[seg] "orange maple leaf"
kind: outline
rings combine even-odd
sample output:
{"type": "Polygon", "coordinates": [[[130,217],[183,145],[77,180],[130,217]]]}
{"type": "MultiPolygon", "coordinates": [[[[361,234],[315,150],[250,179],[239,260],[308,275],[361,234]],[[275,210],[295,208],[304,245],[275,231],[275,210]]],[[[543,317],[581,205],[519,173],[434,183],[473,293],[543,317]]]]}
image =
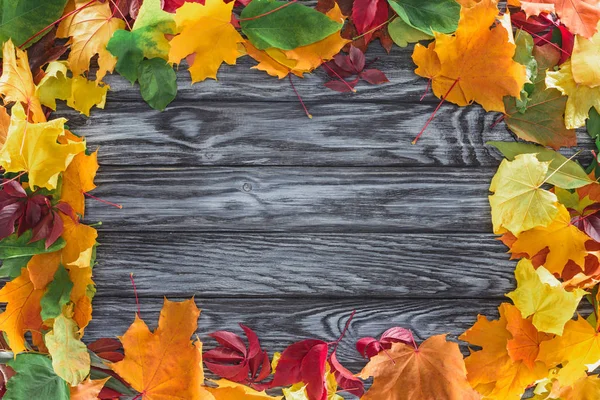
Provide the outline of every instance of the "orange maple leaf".
{"type": "Polygon", "coordinates": [[[9,282],[0,290],[0,302],[8,303],[5,310],[0,316],[0,331],[3,331],[7,335],[10,346],[15,355],[26,350],[24,334],[28,331],[39,333],[42,325],[40,301],[44,294],[44,290],[39,290],[35,289],[29,277],[28,269],[22,268],[20,276],[9,282]]]}
{"type": "Polygon", "coordinates": [[[485,110],[505,112],[503,97],[507,95],[519,98],[519,93],[527,79],[525,67],[513,60],[515,45],[509,42],[509,34],[502,24],[495,24],[498,13],[497,3],[493,0],[483,0],[469,8],[462,7],[458,27],[454,35],[435,33],[435,44],[425,48],[419,44],[414,47],[413,60],[417,66],[416,74],[432,79],[432,88],[435,95],[460,106],[466,106],[474,101],[482,105],[485,110]]]}
{"type": "Polygon", "coordinates": [[[558,15],[563,23],[572,33],[580,35],[587,38],[591,38],[596,33],[598,21],[600,20],[600,2],[597,0],[524,0],[520,2],[521,7],[528,17],[532,15],[538,15],[541,13],[554,13],[558,15]]]}
{"type": "Polygon", "coordinates": [[[97,160],[97,150],[89,155],[82,153],[77,154],[67,168],[63,175],[61,191],[61,201],[69,203],[76,213],[83,215],[85,210],[85,202],[84,193],[95,189],[94,179],[99,166],[97,160]]]}
{"type": "Polygon", "coordinates": [[[374,377],[372,386],[362,398],[362,400],[399,400],[424,399],[466,400],[482,398],[470,386],[466,378],[466,370],[458,344],[446,341],[445,335],[438,335],[429,338],[421,344],[418,349],[403,343],[394,343],[390,350],[380,353],[371,359],[358,376],[364,379],[374,377]]]}
{"type": "Polygon", "coordinates": [[[157,329],[152,333],[143,320],[136,314],[135,320],[124,335],[119,338],[123,345],[125,353],[125,359],[116,363],[110,364],[110,368],[129,383],[133,388],[142,393],[142,400],[170,400],[174,398],[174,393],[179,398],[190,400],[214,400],[213,396],[203,387],[204,379],[202,364],[202,343],[198,340],[194,342],[190,341],[190,336],[197,330],[197,322],[200,312],[192,299],[181,302],[172,302],[165,298],[163,307],[161,311],[157,329]]]}
{"type": "Polygon", "coordinates": [[[92,380],[89,378],[82,382],[78,385],[70,388],[70,400],[97,400],[100,392],[110,377],[105,378],[97,380],[92,380]]]}

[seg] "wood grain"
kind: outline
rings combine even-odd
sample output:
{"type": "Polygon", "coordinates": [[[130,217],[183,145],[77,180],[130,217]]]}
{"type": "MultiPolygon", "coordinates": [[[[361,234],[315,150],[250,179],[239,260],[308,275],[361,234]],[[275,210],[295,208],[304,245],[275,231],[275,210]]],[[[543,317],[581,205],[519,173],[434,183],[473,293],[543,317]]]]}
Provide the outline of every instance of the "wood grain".
{"type": "Polygon", "coordinates": [[[225,297],[236,298],[345,297],[368,298],[434,298],[442,300],[449,298],[500,298],[514,288],[513,270],[515,262],[508,259],[504,245],[491,234],[280,234],[168,232],[135,232],[125,235],[113,232],[101,232],[99,239],[98,264],[94,271],[94,278],[102,295],[113,298],[131,296],[127,286],[130,273],[134,273],[138,291],[142,296],[180,296],[183,289],[203,298],[225,297]]]}
{"type": "MultiPolygon", "coordinates": [[[[443,106],[417,145],[410,144],[435,108],[433,103],[400,104],[396,103],[348,103],[341,99],[336,102],[308,103],[314,119],[307,119],[298,103],[276,102],[225,102],[215,101],[195,102],[178,99],[165,112],[154,111],[140,103],[108,102],[106,110],[95,110],[89,119],[75,112],[62,108],[57,115],[66,116],[73,131],[86,137],[91,148],[101,147],[101,165],[170,166],[266,166],[277,165],[300,166],[405,166],[496,167],[502,158],[495,149],[484,144],[488,141],[513,141],[513,136],[502,124],[491,128],[499,113],[484,113],[480,106],[459,107],[448,104],[443,106]]],[[[579,132],[580,149],[594,148],[592,141],[585,132],[579,132]]],[[[592,155],[587,152],[580,156],[588,163],[592,155]]],[[[565,152],[570,156],[575,150],[565,152]]]]}
{"type": "Polygon", "coordinates": [[[489,233],[491,229],[488,199],[488,188],[494,169],[430,168],[291,168],[287,167],[203,168],[157,168],[151,169],[125,168],[107,168],[98,176],[95,196],[124,205],[123,210],[115,209],[99,202],[89,201],[86,216],[87,222],[103,221],[102,229],[122,231],[169,231],[354,232],[470,232],[489,233]]]}

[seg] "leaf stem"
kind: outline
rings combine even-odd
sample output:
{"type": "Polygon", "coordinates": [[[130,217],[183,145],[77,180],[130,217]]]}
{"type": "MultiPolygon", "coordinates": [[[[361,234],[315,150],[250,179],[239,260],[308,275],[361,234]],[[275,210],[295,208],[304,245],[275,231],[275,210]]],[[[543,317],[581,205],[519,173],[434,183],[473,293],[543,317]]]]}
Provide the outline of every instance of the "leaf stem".
{"type": "Polygon", "coordinates": [[[322,62],[322,64],[321,65],[325,67],[330,71],[343,83],[353,92],[355,93],[358,91],[354,88],[344,79],[332,68],[329,66],[328,66],[326,62],[322,62]]]}
{"type": "Polygon", "coordinates": [[[141,317],[141,313],[139,300],[138,296],[137,289],[133,276],[133,273],[130,273],[130,280],[132,284],[134,292],[137,308],[137,315],[140,319],[141,317]]]}
{"type": "Polygon", "coordinates": [[[294,84],[292,80],[291,74],[288,74],[288,77],[292,88],[298,99],[306,114],[309,119],[311,119],[313,118],[312,114],[310,114],[301,97],[296,89],[294,84]]]}
{"type": "Polygon", "coordinates": [[[339,344],[345,335],[353,318],[356,313],[356,310],[353,310],[345,324],[345,325],[340,335],[337,340],[332,343],[334,347],[332,351],[336,351],[339,344]]]}
{"type": "Polygon", "coordinates": [[[122,209],[123,207],[122,205],[118,204],[102,199],[90,194],[87,192],[82,192],[84,195],[98,201],[103,203],[117,208],[122,209]]]}
{"type": "Polygon", "coordinates": [[[440,101],[438,105],[433,112],[419,133],[412,142],[412,144],[415,144],[425,131],[428,126],[431,122],[442,105],[450,93],[458,83],[460,81],[460,77],[458,77],[450,87],[444,96],[442,96],[440,101]]]}
{"type": "Polygon", "coordinates": [[[394,15],[384,22],[373,28],[357,36],[352,38],[352,41],[358,40],[364,36],[374,32],[392,21],[394,19],[397,17],[397,14],[394,14],[394,15]]]}
{"type": "Polygon", "coordinates": [[[118,6],[118,4],[113,0],[108,0],[113,4],[114,8],[113,12],[112,17],[114,17],[116,12],[118,11],[118,12],[130,31],[132,30],[132,28],[123,13],[118,6]]]}

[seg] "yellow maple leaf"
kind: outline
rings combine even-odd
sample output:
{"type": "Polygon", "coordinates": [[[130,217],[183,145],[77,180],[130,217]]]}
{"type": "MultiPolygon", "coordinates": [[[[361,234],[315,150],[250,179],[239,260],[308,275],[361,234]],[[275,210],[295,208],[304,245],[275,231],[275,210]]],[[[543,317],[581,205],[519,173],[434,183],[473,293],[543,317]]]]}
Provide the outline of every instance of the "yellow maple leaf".
{"type": "Polygon", "coordinates": [[[532,324],[540,331],[562,335],[565,323],[571,319],[581,299],[587,292],[581,289],[575,289],[571,292],[567,292],[561,285],[559,281],[542,266],[535,270],[530,260],[522,258],[517,265],[515,272],[517,283],[517,289],[505,295],[512,299],[516,306],[521,312],[524,319],[533,314],[532,324]]]}
{"type": "Polygon", "coordinates": [[[573,129],[583,127],[588,116],[590,108],[593,107],[600,113],[600,87],[590,87],[576,82],[573,76],[572,65],[572,61],[570,60],[562,64],[559,71],[548,71],[546,75],[545,81],[547,88],[556,88],[564,95],[568,96],[565,112],[565,126],[569,129],[573,129]]]}
{"type": "Polygon", "coordinates": [[[585,264],[585,258],[588,253],[584,244],[591,238],[575,226],[571,224],[571,218],[569,212],[563,204],[557,204],[558,212],[554,220],[547,227],[537,227],[521,233],[510,248],[510,253],[526,253],[531,258],[548,246],[549,251],[543,266],[552,273],[561,276],[564,268],[568,261],[571,260],[581,267],[585,264]]]}
{"type": "Polygon", "coordinates": [[[242,399],[247,400],[257,400],[266,399],[279,400],[283,398],[280,396],[270,396],[264,391],[258,391],[244,385],[224,379],[221,379],[215,382],[219,386],[216,388],[206,387],[206,390],[212,394],[216,400],[238,400],[242,399]]]}
{"type": "Polygon", "coordinates": [[[10,39],[4,43],[3,50],[3,64],[2,75],[0,78],[0,93],[5,103],[21,103],[25,105],[25,108],[32,117],[33,122],[42,122],[46,121],[40,102],[36,95],[36,88],[34,84],[33,79],[28,60],[27,53],[15,47],[10,39]]]}
{"type": "MultiPolygon", "coordinates": [[[[467,376],[471,385],[487,399],[492,400],[519,400],[527,387],[536,381],[546,376],[547,372],[546,365],[540,361],[531,362],[531,357],[539,350],[535,348],[546,341],[550,336],[544,335],[534,335],[527,340],[522,334],[527,322],[523,321],[519,311],[514,306],[504,302],[499,308],[500,318],[496,321],[490,321],[483,316],[479,315],[476,323],[458,338],[483,349],[475,351],[471,350],[471,354],[464,360],[468,372],[467,376]],[[526,344],[526,349],[517,350],[512,344],[526,344]]],[[[525,328],[528,333],[538,332],[529,328],[525,328]]]]}
{"type": "Polygon", "coordinates": [[[582,317],[579,315],[577,320],[571,320],[566,323],[562,337],[558,336],[551,340],[542,343],[540,347],[540,351],[537,359],[543,361],[549,366],[555,366],[559,364],[563,366],[557,373],[557,378],[562,386],[571,386],[579,379],[585,377],[588,369],[588,365],[593,365],[600,361],[600,335],[595,328],[591,325],[582,317]]]}
{"type": "Polygon", "coordinates": [[[202,365],[202,343],[198,340],[192,343],[190,336],[195,333],[200,312],[192,299],[181,302],[171,302],[165,298],[164,304],[159,318],[158,327],[154,332],[150,331],[144,321],[136,314],[135,320],[124,335],[119,338],[123,345],[126,357],[121,361],[109,365],[112,370],[125,380],[136,390],[142,393],[142,400],[171,400],[175,392],[179,398],[190,400],[214,400],[214,396],[203,386],[204,376],[202,365]]]}
{"type": "Polygon", "coordinates": [[[64,125],[67,119],[61,118],[55,119],[48,122],[34,123],[28,123],[23,108],[19,103],[12,107],[11,123],[6,141],[0,151],[0,165],[8,172],[16,172],[27,171],[30,186],[34,188],[41,187],[49,189],[56,188],[59,174],[65,170],[75,155],[85,150],[85,142],[71,142],[64,144],[57,143],[58,138],[65,135],[64,125]]]}
{"type": "Polygon", "coordinates": [[[204,5],[196,3],[186,3],[178,9],[174,18],[180,33],[170,41],[169,62],[178,63],[185,57],[194,54],[194,59],[189,67],[189,71],[192,78],[192,83],[202,81],[208,78],[216,79],[218,69],[223,62],[233,66],[240,55],[237,44],[243,42],[243,38],[230,23],[234,2],[225,3],[221,0],[206,0],[204,5]]]}
{"type": "Polygon", "coordinates": [[[571,61],[573,78],[576,83],[592,87],[600,86],[600,71],[597,66],[600,65],[600,32],[597,32],[592,38],[588,39],[578,35],[575,36],[574,46],[571,57],[571,61]]]}
{"type": "Polygon", "coordinates": [[[495,193],[488,198],[491,206],[492,221],[495,233],[504,233],[504,228],[517,236],[522,232],[540,226],[548,226],[554,219],[558,212],[556,195],[540,187],[545,182],[550,162],[540,162],[534,154],[522,154],[516,156],[513,161],[503,160],[491,182],[490,191],[495,193]]]}
{"type": "Polygon", "coordinates": [[[79,74],[71,78],[67,76],[67,66],[65,61],[52,61],[46,69],[46,74],[37,87],[37,93],[42,104],[56,111],[56,99],[65,100],[68,106],[89,117],[90,109],[94,106],[104,108],[107,93],[110,87],[104,84],[98,85],[79,74]]]}
{"type": "Polygon", "coordinates": [[[513,60],[515,45],[509,42],[509,35],[505,27],[500,24],[494,25],[498,12],[497,3],[493,0],[483,0],[471,7],[462,7],[458,27],[454,35],[435,33],[435,45],[425,49],[421,44],[416,44],[413,59],[418,68],[414,71],[420,75],[432,79],[432,88],[435,95],[460,106],[465,106],[474,101],[482,105],[486,111],[498,111],[505,112],[503,97],[509,95],[517,98],[523,86],[527,80],[525,67],[513,60]]]}
{"type": "MultiPolygon", "coordinates": [[[[117,60],[105,47],[115,31],[125,27],[124,21],[116,17],[110,7],[111,3],[97,1],[63,20],[59,25],[56,37],[70,37],[71,48],[68,59],[70,69],[75,76],[85,73],[89,68],[90,60],[98,53],[98,69],[96,75],[96,82],[100,82],[108,72],[112,72],[116,64],[117,60]]],[[[74,0],[73,8],[80,8],[88,3],[88,0],[74,0]]]]}
{"type": "Polygon", "coordinates": [[[84,193],[88,192],[96,188],[94,181],[95,176],[98,169],[97,154],[97,150],[88,156],[84,153],[80,153],[74,157],[64,173],[62,179],[61,195],[60,200],[69,204],[77,214],[84,215],[85,207],[85,198],[84,193]]]}
{"type": "Polygon", "coordinates": [[[40,332],[42,324],[42,320],[40,315],[41,309],[40,301],[44,294],[44,290],[39,290],[35,289],[29,277],[28,269],[22,268],[20,276],[5,284],[5,285],[0,291],[0,302],[8,303],[4,311],[0,316],[0,330],[6,334],[10,346],[15,355],[26,350],[25,340],[24,336],[27,331],[40,332]]]}
{"type": "MultiPolygon", "coordinates": [[[[343,46],[352,41],[341,37],[340,30],[315,43],[290,50],[284,50],[273,48],[264,51],[258,49],[246,40],[244,45],[249,55],[260,63],[252,68],[267,72],[270,76],[275,76],[281,79],[287,76],[290,72],[300,77],[305,73],[311,72],[324,62],[332,59],[335,55],[339,53],[343,46]]],[[[336,2],[334,7],[326,13],[329,18],[337,22],[344,22],[346,18],[342,13],[336,2]]]]}
{"type": "Polygon", "coordinates": [[[78,385],[70,387],[70,400],[97,400],[100,392],[110,377],[107,378],[96,380],[87,379],[78,385]]]}

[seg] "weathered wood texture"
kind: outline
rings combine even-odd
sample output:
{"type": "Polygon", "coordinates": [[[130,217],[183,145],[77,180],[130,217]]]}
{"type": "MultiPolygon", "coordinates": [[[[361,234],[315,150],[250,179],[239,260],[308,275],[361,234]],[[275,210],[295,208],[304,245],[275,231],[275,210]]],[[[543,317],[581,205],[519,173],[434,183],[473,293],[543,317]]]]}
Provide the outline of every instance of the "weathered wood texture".
{"type": "MultiPolygon", "coordinates": [[[[71,129],[87,138],[89,148],[100,147],[100,170],[94,195],[124,205],[122,211],[88,200],[87,222],[101,222],[95,278],[99,288],[94,304],[94,319],[86,332],[86,340],[122,334],[132,321],[136,307],[128,275],[134,272],[142,306],[142,316],[154,327],[164,294],[173,299],[194,296],[203,310],[199,330],[200,336],[217,329],[237,330],[238,321],[255,328],[269,352],[281,350],[291,342],[309,337],[336,339],[352,309],[358,310],[349,334],[340,347],[340,358],[356,371],[362,363],[353,346],[358,336],[375,336],[393,325],[411,328],[420,340],[434,334],[449,333],[453,340],[474,322],[478,313],[494,317],[504,294],[514,288],[513,263],[492,233],[487,197],[489,182],[501,158],[486,140],[515,140],[502,123],[491,129],[498,113],[485,114],[479,106],[460,108],[445,103],[418,145],[409,144],[438,103],[432,95],[418,101],[427,83],[414,75],[409,49],[395,49],[389,55],[374,45],[367,58],[380,58],[375,66],[387,73],[391,83],[379,86],[360,85],[357,94],[339,94],[322,87],[327,78],[323,71],[294,81],[315,119],[309,120],[302,111],[287,80],[279,81],[251,68],[253,61],[242,58],[236,67],[222,67],[218,80],[191,85],[186,71],[178,71],[180,96],[163,114],[149,109],[141,100],[138,90],[117,76],[108,78],[112,87],[105,111],[94,111],[89,119],[61,107],[58,114],[68,116],[71,129]]],[[[583,149],[592,141],[579,134],[583,149]]],[[[589,158],[588,151],[578,157],[589,158]]]]}

